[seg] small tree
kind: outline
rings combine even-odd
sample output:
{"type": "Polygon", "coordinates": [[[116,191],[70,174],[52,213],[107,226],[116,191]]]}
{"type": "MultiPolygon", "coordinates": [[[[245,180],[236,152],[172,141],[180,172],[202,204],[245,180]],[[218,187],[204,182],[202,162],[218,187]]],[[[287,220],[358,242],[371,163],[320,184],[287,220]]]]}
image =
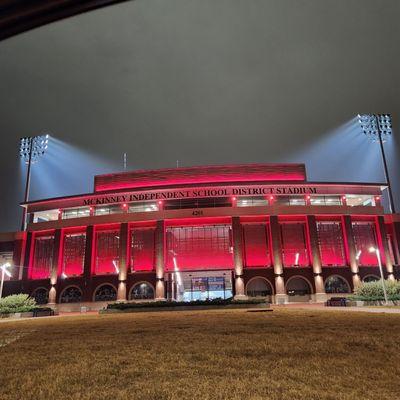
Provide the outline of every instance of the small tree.
{"type": "Polygon", "coordinates": [[[0,299],[0,314],[14,313],[23,312],[28,312],[35,308],[37,302],[26,294],[17,294],[15,295],[11,295],[0,299]]]}

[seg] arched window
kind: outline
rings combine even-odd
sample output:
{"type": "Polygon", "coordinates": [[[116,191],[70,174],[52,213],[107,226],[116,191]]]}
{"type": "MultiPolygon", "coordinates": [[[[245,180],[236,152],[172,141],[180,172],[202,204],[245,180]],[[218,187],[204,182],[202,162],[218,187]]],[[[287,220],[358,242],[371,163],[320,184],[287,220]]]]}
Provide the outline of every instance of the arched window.
{"type": "Polygon", "coordinates": [[[266,297],[272,295],[272,290],[271,286],[268,281],[260,277],[258,277],[250,280],[247,285],[246,290],[247,296],[252,297],[266,297]]]}
{"type": "Polygon", "coordinates": [[[154,291],[153,287],[148,283],[146,282],[143,282],[136,284],[131,291],[130,298],[130,300],[154,299],[154,291]]]}
{"type": "Polygon", "coordinates": [[[342,277],[334,275],[327,278],[325,282],[325,289],[326,293],[349,293],[350,289],[348,284],[342,277]]]}
{"type": "Polygon", "coordinates": [[[60,303],[74,303],[81,302],[82,300],[82,292],[79,288],[74,286],[70,286],[63,291],[60,298],[60,303]]]}
{"type": "Polygon", "coordinates": [[[95,293],[94,297],[94,301],[112,301],[116,300],[117,296],[117,294],[116,290],[112,285],[108,284],[101,285],[103,286],[98,287],[95,293]]]}
{"type": "Polygon", "coordinates": [[[300,277],[294,277],[288,280],[286,287],[287,289],[287,294],[290,296],[307,296],[311,294],[311,289],[309,283],[304,279],[300,277]]]}
{"type": "Polygon", "coordinates": [[[379,280],[380,278],[374,275],[368,275],[363,278],[363,282],[374,282],[379,280]]]}
{"type": "Polygon", "coordinates": [[[49,293],[47,289],[45,288],[38,288],[33,292],[32,296],[35,300],[37,304],[41,305],[49,303],[48,302],[48,297],[49,293]]]}

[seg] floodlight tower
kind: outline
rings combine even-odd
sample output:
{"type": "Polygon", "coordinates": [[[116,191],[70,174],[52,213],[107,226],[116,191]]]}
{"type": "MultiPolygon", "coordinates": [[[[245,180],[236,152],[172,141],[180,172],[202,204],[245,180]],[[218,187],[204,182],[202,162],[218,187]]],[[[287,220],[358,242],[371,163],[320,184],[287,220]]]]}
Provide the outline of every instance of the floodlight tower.
{"type": "MultiPolygon", "coordinates": [[[[49,138],[48,134],[39,136],[25,137],[20,139],[20,157],[24,160],[28,167],[27,170],[26,182],[25,186],[24,203],[25,203],[29,200],[29,196],[31,175],[31,168],[32,164],[36,163],[41,156],[43,155],[48,147],[49,138]]],[[[26,230],[26,209],[24,206],[23,212],[23,216],[22,221],[21,230],[26,230]]]]}
{"type": "Polygon", "coordinates": [[[365,135],[370,138],[374,142],[379,142],[382,158],[383,163],[386,182],[388,186],[390,211],[395,214],[395,206],[393,198],[392,189],[389,176],[388,167],[383,145],[386,140],[384,136],[388,136],[392,134],[391,114],[366,114],[358,115],[358,120],[362,128],[365,135]]]}

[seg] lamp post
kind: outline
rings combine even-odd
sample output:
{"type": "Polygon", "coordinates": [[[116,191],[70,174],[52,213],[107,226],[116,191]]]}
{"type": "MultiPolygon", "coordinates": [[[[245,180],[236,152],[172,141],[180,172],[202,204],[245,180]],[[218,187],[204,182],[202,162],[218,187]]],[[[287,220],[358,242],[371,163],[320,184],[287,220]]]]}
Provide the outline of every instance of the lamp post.
{"type": "Polygon", "coordinates": [[[380,145],[381,154],[383,163],[386,182],[388,187],[390,211],[395,214],[395,208],[392,191],[389,175],[387,163],[383,143],[386,141],[383,139],[383,135],[387,136],[392,134],[391,114],[364,114],[362,115],[358,114],[358,120],[362,128],[365,135],[370,138],[374,141],[378,141],[380,145]]]}
{"type": "MultiPolygon", "coordinates": [[[[37,162],[40,156],[44,155],[45,151],[48,148],[49,134],[38,136],[20,138],[20,157],[24,160],[28,167],[27,172],[25,187],[24,202],[25,203],[29,200],[29,196],[31,175],[31,167],[33,163],[37,162]]],[[[22,231],[26,229],[26,206],[23,209],[23,214],[21,228],[22,231]]]]}
{"type": "Polygon", "coordinates": [[[7,272],[7,268],[11,266],[11,264],[7,262],[0,267],[1,271],[1,275],[0,290],[0,300],[2,297],[3,288],[5,276],[6,275],[9,277],[11,277],[11,274],[8,270],[7,272]]]}
{"type": "Polygon", "coordinates": [[[388,305],[388,299],[385,284],[382,266],[380,254],[380,250],[374,247],[370,247],[368,251],[372,253],[375,252],[376,256],[377,256],[380,273],[381,277],[381,281],[383,289],[385,304],[388,305]]]}

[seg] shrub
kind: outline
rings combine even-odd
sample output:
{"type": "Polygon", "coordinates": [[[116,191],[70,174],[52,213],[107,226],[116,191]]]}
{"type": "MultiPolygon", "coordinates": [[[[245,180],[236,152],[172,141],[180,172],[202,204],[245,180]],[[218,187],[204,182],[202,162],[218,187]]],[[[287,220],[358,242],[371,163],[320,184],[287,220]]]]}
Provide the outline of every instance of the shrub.
{"type": "Polygon", "coordinates": [[[265,299],[234,300],[233,298],[224,299],[220,298],[209,300],[199,300],[187,302],[165,301],[134,302],[113,303],[107,305],[107,309],[115,309],[122,310],[136,308],[156,308],[171,307],[194,306],[211,306],[220,305],[222,306],[232,304],[256,304],[265,303],[265,299]]]}
{"type": "MultiPolygon", "coordinates": [[[[384,296],[382,284],[381,280],[377,281],[369,282],[363,282],[358,285],[355,289],[353,298],[356,300],[374,301],[379,300],[384,300],[384,296]]],[[[387,293],[389,300],[400,300],[400,281],[396,281],[386,280],[385,285],[387,293]]]]}
{"type": "Polygon", "coordinates": [[[35,300],[26,294],[17,294],[15,295],[11,295],[0,299],[0,314],[16,313],[21,312],[30,312],[35,308],[36,304],[35,300]]]}

